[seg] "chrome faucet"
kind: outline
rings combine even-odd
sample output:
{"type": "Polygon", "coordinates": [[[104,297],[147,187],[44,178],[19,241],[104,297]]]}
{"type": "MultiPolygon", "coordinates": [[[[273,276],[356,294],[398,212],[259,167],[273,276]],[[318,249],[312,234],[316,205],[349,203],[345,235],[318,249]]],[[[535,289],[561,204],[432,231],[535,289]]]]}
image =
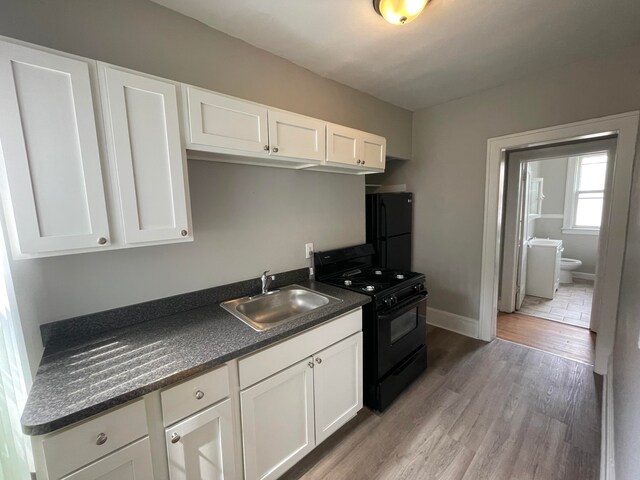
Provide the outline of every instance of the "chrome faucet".
{"type": "Polygon", "coordinates": [[[265,270],[267,271],[264,271],[261,277],[262,287],[262,293],[263,295],[269,293],[268,289],[271,282],[271,281],[275,280],[275,275],[268,276],[269,270],[265,270]]]}

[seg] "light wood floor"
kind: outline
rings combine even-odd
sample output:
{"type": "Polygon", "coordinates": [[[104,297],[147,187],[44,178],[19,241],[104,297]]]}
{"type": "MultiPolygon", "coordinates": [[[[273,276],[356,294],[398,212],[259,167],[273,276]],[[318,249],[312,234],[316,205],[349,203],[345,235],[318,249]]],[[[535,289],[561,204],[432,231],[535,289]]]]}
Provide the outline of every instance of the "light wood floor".
{"type": "Polygon", "coordinates": [[[429,333],[429,368],[383,415],[377,415],[365,409],[337,433],[328,439],[283,477],[288,480],[297,479],[313,480],[330,479],[415,479],[515,480],[534,479],[590,480],[598,477],[600,443],[600,405],[601,383],[587,365],[497,339],[489,344],[440,329],[431,329],[429,333]]]}
{"type": "Polygon", "coordinates": [[[497,337],[509,341],[539,349],[551,353],[593,365],[595,353],[595,334],[586,329],[553,321],[516,313],[509,314],[499,313],[497,321],[497,337]]]}

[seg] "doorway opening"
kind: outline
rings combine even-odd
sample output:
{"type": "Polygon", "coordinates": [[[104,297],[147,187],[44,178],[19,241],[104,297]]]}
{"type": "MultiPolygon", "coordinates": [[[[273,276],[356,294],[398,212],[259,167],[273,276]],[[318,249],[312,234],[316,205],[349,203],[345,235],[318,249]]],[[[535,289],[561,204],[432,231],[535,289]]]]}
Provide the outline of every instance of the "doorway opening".
{"type": "Polygon", "coordinates": [[[600,228],[603,220],[605,195],[607,191],[606,174],[609,160],[615,157],[617,138],[613,135],[605,138],[507,151],[504,193],[503,223],[497,323],[497,336],[587,363],[593,364],[595,352],[595,330],[591,324],[591,318],[599,251],[600,228]]]}
{"type": "Polygon", "coordinates": [[[496,339],[499,284],[501,265],[500,256],[503,234],[503,198],[507,151],[522,149],[617,136],[616,152],[607,165],[607,185],[611,186],[604,196],[603,208],[604,212],[599,245],[598,266],[590,327],[597,332],[594,366],[594,372],[603,375],[607,373],[615,337],[616,319],[628,219],[631,182],[640,117],[640,112],[629,112],[621,114],[491,138],[487,142],[487,157],[483,238],[482,271],[480,286],[480,299],[479,338],[486,341],[496,339]]]}

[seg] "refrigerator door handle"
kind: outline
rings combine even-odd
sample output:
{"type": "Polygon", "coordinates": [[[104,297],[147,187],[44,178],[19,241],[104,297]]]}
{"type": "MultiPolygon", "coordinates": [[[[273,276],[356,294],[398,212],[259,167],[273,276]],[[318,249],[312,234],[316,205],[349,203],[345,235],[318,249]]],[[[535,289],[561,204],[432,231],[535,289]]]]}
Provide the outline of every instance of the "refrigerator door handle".
{"type": "Polygon", "coordinates": [[[382,237],[385,238],[387,237],[387,208],[383,200],[381,200],[380,205],[380,211],[382,215],[382,226],[383,228],[382,237]]]}
{"type": "Polygon", "coordinates": [[[387,268],[388,250],[388,243],[387,241],[383,239],[384,240],[380,240],[379,245],[380,257],[381,255],[380,267],[385,268],[387,268]]]}

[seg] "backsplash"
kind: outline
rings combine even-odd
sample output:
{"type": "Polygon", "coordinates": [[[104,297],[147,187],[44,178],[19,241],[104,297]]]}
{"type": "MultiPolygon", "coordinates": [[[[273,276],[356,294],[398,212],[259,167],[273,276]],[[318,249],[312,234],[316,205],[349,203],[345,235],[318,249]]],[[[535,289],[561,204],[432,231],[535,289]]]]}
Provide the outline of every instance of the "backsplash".
{"type": "MultiPolygon", "coordinates": [[[[45,324],[40,326],[43,343],[45,347],[55,347],[85,339],[89,339],[99,334],[115,329],[125,327],[208,305],[219,303],[230,299],[260,293],[261,283],[259,278],[247,280],[131,305],[45,324]]],[[[294,283],[301,282],[309,278],[309,268],[303,268],[275,274],[277,278],[271,283],[271,288],[277,288],[294,283]]]]}

